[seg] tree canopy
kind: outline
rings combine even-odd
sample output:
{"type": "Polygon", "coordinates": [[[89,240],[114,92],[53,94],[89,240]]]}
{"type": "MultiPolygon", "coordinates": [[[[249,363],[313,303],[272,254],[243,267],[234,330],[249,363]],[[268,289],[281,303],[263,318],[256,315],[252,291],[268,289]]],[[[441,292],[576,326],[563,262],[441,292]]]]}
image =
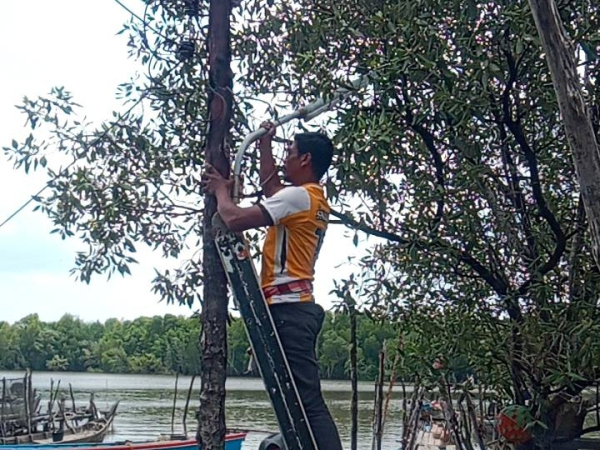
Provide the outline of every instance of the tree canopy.
{"type": "MultiPolygon", "coordinates": [[[[0,370],[10,370],[61,371],[146,374],[161,373],[199,374],[202,367],[198,343],[202,325],[199,316],[187,317],[169,315],[138,318],[134,320],[109,319],[104,322],[85,322],[68,314],[55,322],[42,322],[36,314],[25,317],[13,324],[0,321],[0,370]]],[[[330,379],[349,379],[348,359],[349,321],[346,315],[328,312],[317,347],[323,377],[330,379]]],[[[376,379],[379,352],[386,345],[392,356],[397,345],[397,331],[392,323],[378,323],[362,315],[358,321],[357,331],[359,342],[359,378],[366,381],[376,379]]],[[[227,373],[232,376],[257,376],[255,372],[249,371],[249,342],[241,319],[233,317],[230,322],[227,337],[228,358],[227,373]]]]}

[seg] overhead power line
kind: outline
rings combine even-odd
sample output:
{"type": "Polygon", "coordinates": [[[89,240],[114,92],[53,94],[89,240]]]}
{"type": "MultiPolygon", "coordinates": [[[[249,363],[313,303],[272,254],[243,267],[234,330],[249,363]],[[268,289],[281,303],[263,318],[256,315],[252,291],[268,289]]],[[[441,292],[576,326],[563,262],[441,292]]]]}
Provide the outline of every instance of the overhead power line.
{"type": "MultiPolygon", "coordinates": [[[[49,181],[37,192],[33,195],[4,220],[0,224],[0,229],[9,222],[26,208],[31,203],[45,191],[52,183],[54,181],[67,172],[78,160],[77,158],[63,169],[54,177],[49,181]]],[[[120,116],[119,119],[112,123],[110,127],[105,130],[93,143],[87,145],[94,145],[106,136],[115,126],[119,124],[124,115],[128,114],[147,97],[151,89],[147,89],[138,100],[129,108],[125,114],[120,116]]],[[[144,26],[163,38],[165,37],[144,19],[134,12],[122,2],[119,0],[114,0],[118,5],[126,11],[133,17],[145,25],[144,26]]],[[[159,82],[163,80],[170,74],[169,70],[159,81],[159,82]]]]}
{"type": "Polygon", "coordinates": [[[144,26],[163,38],[168,39],[157,30],[153,27],[149,25],[147,21],[134,12],[132,10],[119,0],[114,0],[118,5],[126,11],[133,17],[142,23],[144,26]]]}
{"type": "MultiPolygon", "coordinates": [[[[0,229],[8,223],[28,206],[32,202],[38,197],[56,180],[67,172],[80,158],[77,158],[69,164],[50,180],[38,191],[19,207],[3,221],[0,224],[0,229]]],[[[151,88],[147,88],[140,97],[124,114],[120,114],[118,118],[114,121],[111,124],[104,132],[90,143],[82,145],[86,149],[90,146],[95,145],[107,136],[109,132],[113,130],[116,126],[120,124],[124,116],[126,116],[146,98],[151,93],[151,88]]],[[[159,82],[163,81],[171,72],[175,68],[173,68],[162,76],[159,82]]],[[[82,152],[84,155],[86,152],[82,152]]]]}

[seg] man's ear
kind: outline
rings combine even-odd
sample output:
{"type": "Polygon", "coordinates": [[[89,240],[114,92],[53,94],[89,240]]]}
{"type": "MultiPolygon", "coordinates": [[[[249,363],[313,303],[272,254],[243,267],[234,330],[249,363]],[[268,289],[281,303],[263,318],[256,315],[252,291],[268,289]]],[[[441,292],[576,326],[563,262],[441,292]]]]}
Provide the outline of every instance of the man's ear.
{"type": "Polygon", "coordinates": [[[310,165],[312,162],[312,154],[308,152],[306,153],[301,155],[300,158],[300,165],[303,166],[310,165]]]}

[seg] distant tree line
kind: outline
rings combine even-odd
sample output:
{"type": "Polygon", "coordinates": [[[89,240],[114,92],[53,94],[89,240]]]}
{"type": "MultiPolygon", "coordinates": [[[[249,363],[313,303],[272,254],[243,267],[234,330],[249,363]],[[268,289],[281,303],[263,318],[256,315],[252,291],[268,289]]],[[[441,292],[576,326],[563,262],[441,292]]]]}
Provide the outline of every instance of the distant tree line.
{"type": "MultiPolygon", "coordinates": [[[[179,373],[188,375],[201,371],[199,343],[201,325],[199,317],[186,317],[170,315],[138,318],[134,320],[109,319],[104,322],[85,322],[67,313],[57,322],[42,322],[36,314],[27,316],[13,324],[0,321],[0,369],[7,370],[62,371],[120,373],[179,373]]],[[[333,379],[345,379],[349,377],[349,356],[350,328],[348,315],[328,311],[318,345],[322,377],[333,379]]],[[[357,330],[358,352],[358,374],[361,379],[374,379],[378,366],[378,356],[383,345],[395,346],[397,333],[391,323],[377,323],[364,316],[359,316],[357,330]]],[[[228,331],[228,374],[234,376],[241,376],[247,373],[249,358],[248,350],[249,345],[242,321],[232,317],[228,331]]]]}

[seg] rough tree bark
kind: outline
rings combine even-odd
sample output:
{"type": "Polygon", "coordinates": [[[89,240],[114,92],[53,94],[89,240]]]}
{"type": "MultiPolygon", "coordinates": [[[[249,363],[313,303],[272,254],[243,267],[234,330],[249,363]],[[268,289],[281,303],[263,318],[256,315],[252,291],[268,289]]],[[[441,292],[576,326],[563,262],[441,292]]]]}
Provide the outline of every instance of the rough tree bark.
{"type": "MultiPolygon", "coordinates": [[[[201,340],[202,350],[201,385],[199,419],[197,438],[203,450],[223,450],[226,430],[225,419],[225,388],[227,353],[226,337],[227,315],[227,281],[213,240],[214,236],[211,220],[216,210],[216,199],[212,196],[206,196],[204,209],[203,232],[204,253],[203,261],[204,286],[202,315],[203,329],[201,340]]],[[[210,121],[206,147],[206,160],[225,176],[229,175],[229,152],[227,146],[227,139],[231,125],[232,109],[232,82],[230,40],[230,21],[231,7],[230,0],[210,0],[208,49],[209,59],[209,83],[208,96],[210,121]]]]}
{"type": "Polygon", "coordinates": [[[530,5],[550,70],[564,124],[567,137],[571,148],[592,238],[592,249],[596,263],[600,269],[600,150],[593,128],[590,113],[586,106],[577,72],[574,54],[575,50],[563,26],[560,15],[554,0],[529,0],[530,5]]]}

